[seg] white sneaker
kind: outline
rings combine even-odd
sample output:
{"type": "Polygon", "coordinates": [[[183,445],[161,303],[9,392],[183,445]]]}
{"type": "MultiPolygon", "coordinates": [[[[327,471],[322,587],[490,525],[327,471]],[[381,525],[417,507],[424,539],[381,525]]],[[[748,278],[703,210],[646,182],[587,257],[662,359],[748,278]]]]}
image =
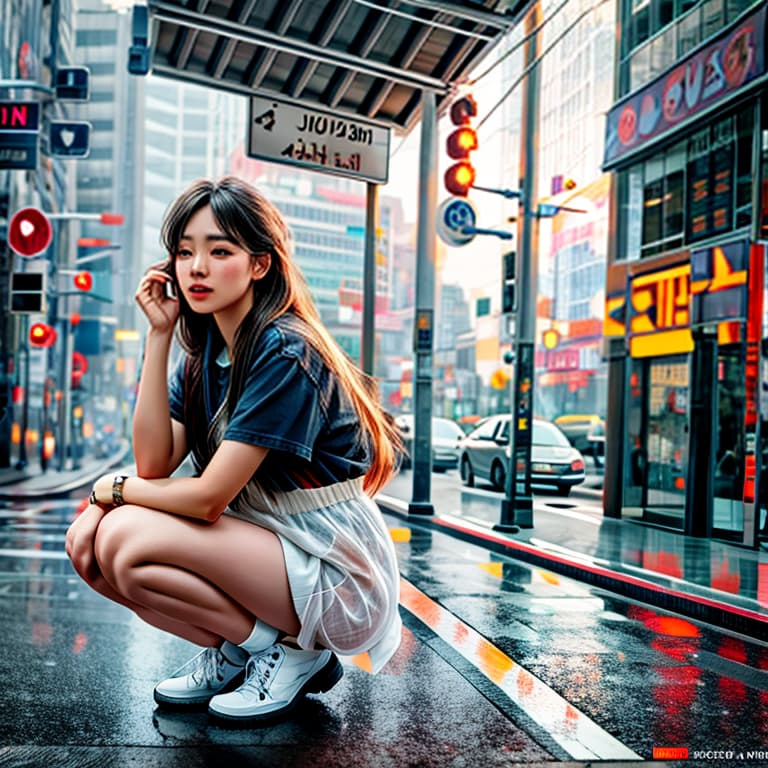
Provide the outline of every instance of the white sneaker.
{"type": "Polygon", "coordinates": [[[244,665],[231,663],[217,647],[206,648],[179,669],[169,678],[157,684],[154,690],[154,699],[159,705],[182,706],[192,706],[205,704],[215,695],[235,687],[241,682],[244,671],[244,665]]]}
{"type": "Polygon", "coordinates": [[[314,651],[299,650],[279,643],[250,658],[246,666],[245,679],[241,686],[230,693],[216,695],[209,701],[208,714],[223,721],[251,723],[274,718],[290,711],[306,693],[315,693],[329,691],[342,677],[343,669],[337,657],[330,650],[314,651]]]}

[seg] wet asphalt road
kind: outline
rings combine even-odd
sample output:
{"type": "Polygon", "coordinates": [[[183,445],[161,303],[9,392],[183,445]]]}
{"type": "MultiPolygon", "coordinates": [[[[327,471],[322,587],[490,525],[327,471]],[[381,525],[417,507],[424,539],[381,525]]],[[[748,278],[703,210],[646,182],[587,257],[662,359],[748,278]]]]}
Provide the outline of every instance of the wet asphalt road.
{"type": "Polygon", "coordinates": [[[63,554],[64,535],[77,500],[6,506],[0,512],[0,627],[5,638],[13,638],[0,661],[4,690],[0,721],[0,765],[205,765],[216,759],[227,765],[421,766],[552,765],[586,765],[588,761],[650,760],[658,747],[688,748],[690,759],[680,765],[768,765],[768,645],[645,606],[419,526],[388,518],[401,565],[405,630],[400,651],[380,676],[372,677],[347,659],[343,681],[323,697],[309,697],[289,720],[265,729],[229,730],[210,725],[205,714],[166,713],[153,706],[152,686],[194,651],[187,643],[160,633],[89,590],[78,580],[63,554]]]}

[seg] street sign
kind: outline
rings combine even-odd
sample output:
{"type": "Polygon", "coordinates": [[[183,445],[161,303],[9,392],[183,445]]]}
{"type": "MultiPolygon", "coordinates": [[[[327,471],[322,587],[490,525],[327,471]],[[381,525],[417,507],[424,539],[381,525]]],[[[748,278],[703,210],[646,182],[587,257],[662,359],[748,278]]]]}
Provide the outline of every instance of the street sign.
{"type": "Polygon", "coordinates": [[[388,177],[390,130],[377,124],[338,113],[326,112],[271,98],[254,96],[250,101],[247,156],[377,183],[387,183],[388,177]]]}
{"type": "Polygon", "coordinates": [[[0,101],[0,170],[15,169],[33,169],[37,167],[39,127],[40,121],[40,108],[38,102],[0,101]]]}
{"type": "Polygon", "coordinates": [[[84,121],[71,121],[67,122],[57,121],[50,121],[49,145],[51,154],[55,156],[84,158],[88,156],[90,149],[90,135],[91,123],[84,121]]]}
{"type": "Polygon", "coordinates": [[[56,70],[55,77],[55,94],[57,99],[72,101],[89,101],[89,70],[85,67],[63,67],[56,70]]]}
{"type": "Polygon", "coordinates": [[[449,246],[462,246],[468,244],[475,236],[474,232],[468,233],[463,231],[465,227],[474,229],[477,221],[477,214],[474,204],[468,199],[460,197],[450,197],[443,201],[438,207],[436,219],[436,230],[439,237],[449,246]]]}
{"type": "Polygon", "coordinates": [[[28,207],[15,212],[9,222],[7,237],[8,243],[15,253],[25,257],[34,257],[46,250],[52,241],[52,227],[49,219],[42,211],[34,207],[28,207]]]}

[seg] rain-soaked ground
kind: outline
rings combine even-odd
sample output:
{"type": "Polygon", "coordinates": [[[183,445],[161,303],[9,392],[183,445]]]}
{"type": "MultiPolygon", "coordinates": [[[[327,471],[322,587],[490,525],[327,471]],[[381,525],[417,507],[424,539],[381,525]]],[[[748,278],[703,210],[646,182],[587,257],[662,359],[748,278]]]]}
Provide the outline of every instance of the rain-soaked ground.
{"type": "Polygon", "coordinates": [[[226,729],[209,723],[205,713],[167,713],[155,707],[152,686],[193,653],[192,645],[157,631],[88,589],[75,575],[63,553],[64,535],[78,502],[65,500],[3,507],[0,515],[0,629],[7,643],[0,664],[4,688],[0,713],[0,766],[201,766],[465,766],[622,764],[682,754],[661,749],[688,750],[688,760],[679,765],[768,765],[768,646],[760,640],[734,634],[628,600],[411,522],[388,517],[403,573],[401,609],[405,624],[401,648],[382,673],[373,677],[350,660],[344,660],[345,676],[329,694],[308,697],[288,721],[257,729],[226,729]]]}

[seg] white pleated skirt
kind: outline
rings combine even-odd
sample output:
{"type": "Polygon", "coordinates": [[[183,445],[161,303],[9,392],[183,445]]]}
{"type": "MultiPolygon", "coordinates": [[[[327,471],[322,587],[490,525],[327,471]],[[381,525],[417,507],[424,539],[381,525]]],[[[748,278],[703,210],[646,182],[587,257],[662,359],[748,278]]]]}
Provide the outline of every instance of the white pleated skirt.
{"type": "Polygon", "coordinates": [[[399,647],[402,627],[399,611],[399,574],[393,542],[378,506],[362,490],[362,477],[320,488],[268,494],[254,483],[250,483],[227,513],[272,531],[281,539],[291,592],[301,629],[297,641],[302,648],[312,649],[317,643],[341,655],[348,656],[368,653],[371,673],[379,672],[399,647]]]}

